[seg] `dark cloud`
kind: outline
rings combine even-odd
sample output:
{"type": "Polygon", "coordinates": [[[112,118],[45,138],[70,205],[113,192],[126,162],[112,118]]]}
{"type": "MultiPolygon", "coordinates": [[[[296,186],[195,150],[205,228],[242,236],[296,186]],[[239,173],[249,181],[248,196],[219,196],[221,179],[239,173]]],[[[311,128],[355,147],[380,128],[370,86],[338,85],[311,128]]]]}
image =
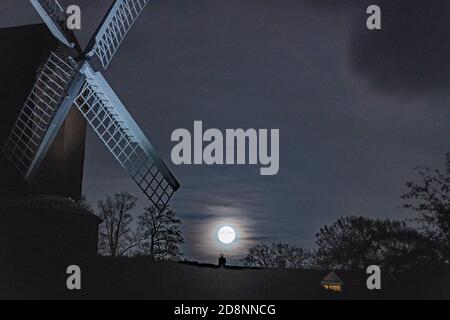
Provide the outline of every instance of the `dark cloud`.
{"type": "Polygon", "coordinates": [[[347,45],[348,53],[348,59],[351,71],[361,79],[366,81],[371,88],[385,93],[407,95],[423,94],[448,89],[450,82],[450,66],[449,62],[450,44],[450,20],[447,15],[450,10],[450,2],[446,0],[436,0],[431,2],[424,0],[399,0],[395,1],[387,0],[372,1],[362,0],[349,0],[345,1],[331,0],[307,2],[311,7],[321,10],[321,14],[330,13],[338,15],[340,19],[350,20],[346,30],[350,35],[347,45]],[[372,4],[377,4],[382,9],[382,30],[371,31],[366,28],[366,8],[372,4]]]}
{"type": "MultiPolygon", "coordinates": [[[[450,20],[448,15],[450,11],[450,2],[446,0],[437,0],[433,1],[379,1],[382,11],[382,31],[370,31],[355,27],[350,41],[350,59],[353,71],[362,77],[368,80],[371,86],[384,92],[405,94],[422,93],[449,88],[450,72],[450,20]]],[[[360,21],[361,26],[364,21],[360,21]]]]}

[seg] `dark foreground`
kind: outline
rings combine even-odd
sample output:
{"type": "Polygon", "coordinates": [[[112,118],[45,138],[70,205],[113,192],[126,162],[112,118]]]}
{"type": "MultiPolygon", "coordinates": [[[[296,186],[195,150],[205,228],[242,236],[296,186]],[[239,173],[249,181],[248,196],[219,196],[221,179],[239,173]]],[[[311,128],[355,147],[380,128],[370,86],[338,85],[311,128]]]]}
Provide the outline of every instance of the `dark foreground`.
{"type": "Polygon", "coordinates": [[[308,299],[450,299],[450,265],[433,266],[401,274],[394,278],[382,275],[382,290],[370,291],[366,288],[366,274],[362,271],[336,271],[344,283],[344,290],[339,293],[330,292],[322,289],[320,282],[329,271],[305,270],[278,270],[230,268],[220,269],[212,266],[167,262],[156,263],[147,258],[131,258],[115,259],[99,257],[90,261],[76,262],[52,262],[48,259],[37,259],[10,263],[0,262],[0,299],[146,299],[169,300],[177,299],[206,300],[222,299],[227,300],[285,300],[308,299]],[[78,264],[82,271],[82,290],[69,291],[66,286],[67,275],[65,270],[69,264],[78,264]]]}

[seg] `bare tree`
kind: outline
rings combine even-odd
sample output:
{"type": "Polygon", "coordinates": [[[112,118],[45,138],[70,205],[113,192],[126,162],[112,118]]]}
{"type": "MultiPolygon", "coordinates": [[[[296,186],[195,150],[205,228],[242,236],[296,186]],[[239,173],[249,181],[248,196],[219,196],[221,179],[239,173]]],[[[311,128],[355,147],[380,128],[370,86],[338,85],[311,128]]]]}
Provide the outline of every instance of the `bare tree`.
{"type": "Polygon", "coordinates": [[[140,244],[139,245],[140,253],[151,256],[156,260],[178,260],[182,255],[179,247],[184,241],[180,229],[181,221],[176,218],[176,213],[168,207],[162,210],[153,206],[145,208],[144,212],[138,217],[138,232],[140,244]]]}
{"type": "Polygon", "coordinates": [[[138,244],[136,241],[130,230],[130,224],[133,219],[130,213],[131,210],[135,208],[138,199],[127,192],[122,192],[110,197],[108,194],[104,200],[99,201],[98,205],[99,211],[99,215],[103,222],[100,226],[99,235],[99,244],[100,252],[105,255],[109,255],[115,257],[124,255],[138,244]]]}
{"type": "Polygon", "coordinates": [[[298,246],[284,243],[277,243],[267,244],[261,243],[248,249],[247,255],[242,258],[241,261],[245,266],[269,268],[282,267],[297,269],[305,268],[309,267],[310,259],[310,253],[306,250],[298,246]]]}
{"type": "Polygon", "coordinates": [[[444,173],[440,170],[431,170],[425,167],[417,167],[416,170],[420,177],[419,181],[411,181],[406,184],[409,191],[401,197],[409,202],[404,206],[419,213],[421,218],[417,219],[422,223],[423,229],[427,237],[433,240],[440,249],[441,259],[445,261],[450,261],[450,151],[446,156],[446,167],[444,173]]]}

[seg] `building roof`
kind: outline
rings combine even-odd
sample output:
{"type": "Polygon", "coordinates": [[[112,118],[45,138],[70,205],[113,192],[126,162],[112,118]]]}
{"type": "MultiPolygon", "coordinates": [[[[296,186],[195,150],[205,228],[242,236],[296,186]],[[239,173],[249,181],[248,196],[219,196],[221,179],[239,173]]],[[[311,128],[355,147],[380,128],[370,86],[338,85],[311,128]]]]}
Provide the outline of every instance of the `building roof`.
{"type": "Polygon", "coordinates": [[[324,284],[343,284],[343,282],[341,278],[333,271],[331,271],[328,275],[324,277],[321,283],[324,284]]]}
{"type": "Polygon", "coordinates": [[[90,210],[82,206],[77,202],[70,198],[60,196],[52,195],[27,194],[25,195],[12,195],[10,194],[6,195],[0,194],[0,202],[2,208],[38,208],[59,211],[89,217],[100,223],[102,220],[90,210]]]}

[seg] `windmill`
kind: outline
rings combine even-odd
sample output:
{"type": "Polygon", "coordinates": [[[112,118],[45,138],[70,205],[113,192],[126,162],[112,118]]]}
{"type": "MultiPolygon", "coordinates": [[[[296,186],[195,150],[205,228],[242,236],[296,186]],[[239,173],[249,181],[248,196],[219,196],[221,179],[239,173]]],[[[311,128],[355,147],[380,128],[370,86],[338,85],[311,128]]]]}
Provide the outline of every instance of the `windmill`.
{"type": "Polygon", "coordinates": [[[98,58],[104,70],[107,68],[130,29],[150,0],[116,0],[111,7],[85,50],[81,49],[71,31],[66,29],[66,15],[57,0],[29,0],[57,40],[61,43],[50,55],[38,74],[36,81],[10,133],[4,148],[5,155],[14,165],[26,181],[31,182],[71,108],[77,109],[107,148],[154,205],[160,209],[166,207],[173,194],[180,188],[179,183],[156,152],[153,146],[100,72],[93,69],[91,59],[98,58]]]}

